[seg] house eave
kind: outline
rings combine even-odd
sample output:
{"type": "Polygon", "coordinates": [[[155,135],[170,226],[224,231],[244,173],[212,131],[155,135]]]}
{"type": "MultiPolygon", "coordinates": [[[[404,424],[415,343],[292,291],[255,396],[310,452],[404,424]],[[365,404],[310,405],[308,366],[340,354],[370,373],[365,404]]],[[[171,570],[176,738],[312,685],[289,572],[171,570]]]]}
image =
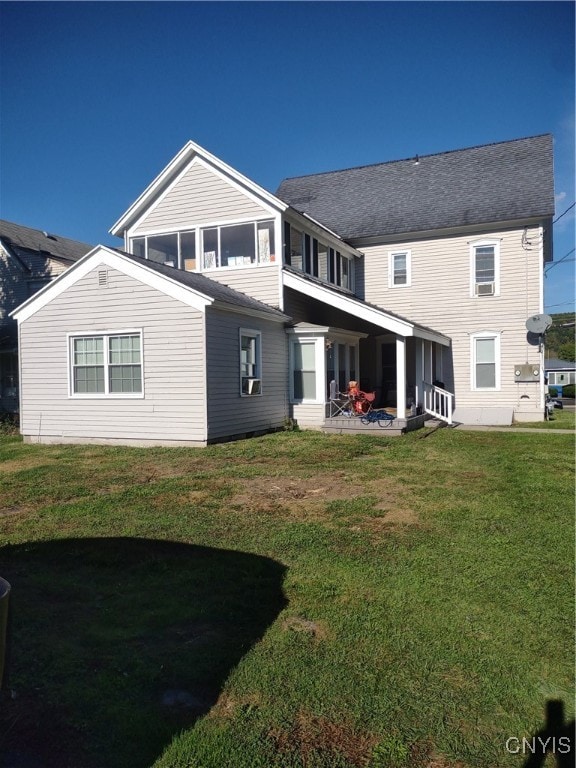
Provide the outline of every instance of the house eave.
{"type": "Polygon", "coordinates": [[[415,242],[421,240],[439,239],[449,237],[474,233],[516,229],[541,225],[545,226],[551,223],[552,216],[539,216],[528,218],[481,222],[472,224],[452,227],[443,227],[426,230],[419,230],[390,233],[384,233],[368,237],[350,238],[346,240],[356,248],[382,244],[390,244],[408,241],[415,242]]]}
{"type": "Polygon", "coordinates": [[[297,275],[284,269],[282,273],[283,285],[305,295],[343,311],[359,319],[366,321],[404,338],[415,337],[435,342],[445,346],[451,346],[451,339],[443,334],[416,324],[398,316],[392,315],[355,297],[346,295],[329,287],[297,275]]]}

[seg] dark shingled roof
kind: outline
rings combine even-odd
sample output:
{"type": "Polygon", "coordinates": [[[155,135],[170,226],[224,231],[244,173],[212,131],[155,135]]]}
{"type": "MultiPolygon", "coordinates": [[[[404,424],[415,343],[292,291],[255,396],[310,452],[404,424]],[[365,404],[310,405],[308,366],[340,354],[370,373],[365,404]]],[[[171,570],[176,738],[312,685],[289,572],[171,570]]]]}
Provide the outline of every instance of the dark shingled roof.
{"type": "Polygon", "coordinates": [[[70,239],[13,223],[0,219],[0,240],[18,256],[24,255],[22,251],[31,251],[48,255],[57,259],[72,262],[77,261],[90,251],[94,246],[70,239]]]}
{"type": "Polygon", "coordinates": [[[549,217],[554,215],[554,195],[552,135],[544,135],[344,170],[284,179],[275,195],[294,208],[311,216],[347,240],[399,234],[538,217],[549,217]]]}
{"type": "Polygon", "coordinates": [[[276,317],[287,318],[281,311],[201,274],[182,270],[139,257],[116,248],[108,248],[127,258],[196,291],[215,300],[254,311],[264,312],[276,317]]]}

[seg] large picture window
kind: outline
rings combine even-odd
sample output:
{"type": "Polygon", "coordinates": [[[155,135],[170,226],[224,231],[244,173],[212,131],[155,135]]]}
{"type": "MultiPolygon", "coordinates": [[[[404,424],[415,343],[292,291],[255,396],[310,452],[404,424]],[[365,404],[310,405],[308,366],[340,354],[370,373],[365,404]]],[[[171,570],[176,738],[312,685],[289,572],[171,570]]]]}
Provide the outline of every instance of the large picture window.
{"type": "Polygon", "coordinates": [[[146,237],[139,237],[131,239],[131,252],[135,255],[162,264],[190,271],[196,270],[196,234],[194,230],[184,232],[158,235],[153,235],[146,237]]]}
{"type": "Polygon", "coordinates": [[[142,361],[142,339],[140,331],[114,334],[101,334],[86,336],[74,335],[70,337],[71,394],[75,396],[140,396],[143,392],[142,361]]]}
{"type": "Polygon", "coordinates": [[[266,221],[207,228],[202,230],[202,269],[209,269],[245,266],[270,263],[275,260],[274,247],[274,221],[266,221]]]}

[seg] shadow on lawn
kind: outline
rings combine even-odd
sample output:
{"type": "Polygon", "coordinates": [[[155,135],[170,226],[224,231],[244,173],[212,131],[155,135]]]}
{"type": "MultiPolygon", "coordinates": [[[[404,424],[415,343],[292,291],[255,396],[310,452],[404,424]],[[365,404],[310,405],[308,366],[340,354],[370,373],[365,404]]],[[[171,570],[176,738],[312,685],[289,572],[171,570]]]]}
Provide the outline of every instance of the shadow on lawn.
{"type": "Polygon", "coordinates": [[[574,751],[576,747],[575,732],[575,721],[565,722],[563,700],[550,700],[546,704],[546,721],[543,729],[536,733],[527,743],[531,753],[522,768],[543,768],[548,753],[554,755],[557,768],[573,768],[576,764],[574,751]]]}
{"type": "Polygon", "coordinates": [[[285,568],[273,560],[251,554],[152,540],[104,538],[65,540],[6,547],[0,551],[0,572],[11,584],[12,635],[9,682],[17,697],[1,702],[0,735],[6,768],[107,768],[150,766],[177,732],[189,727],[213,706],[229,673],[272,624],[286,603],[282,587],[285,568]]]}

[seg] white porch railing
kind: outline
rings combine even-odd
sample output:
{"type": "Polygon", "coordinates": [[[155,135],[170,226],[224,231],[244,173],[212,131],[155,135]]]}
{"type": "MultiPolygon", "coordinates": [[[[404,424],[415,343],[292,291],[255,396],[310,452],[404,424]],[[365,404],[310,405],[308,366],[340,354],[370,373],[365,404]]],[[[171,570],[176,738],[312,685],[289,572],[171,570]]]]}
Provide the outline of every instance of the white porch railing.
{"type": "Polygon", "coordinates": [[[453,402],[454,394],[437,386],[424,382],[424,408],[425,412],[445,422],[450,425],[452,424],[453,402]]]}

